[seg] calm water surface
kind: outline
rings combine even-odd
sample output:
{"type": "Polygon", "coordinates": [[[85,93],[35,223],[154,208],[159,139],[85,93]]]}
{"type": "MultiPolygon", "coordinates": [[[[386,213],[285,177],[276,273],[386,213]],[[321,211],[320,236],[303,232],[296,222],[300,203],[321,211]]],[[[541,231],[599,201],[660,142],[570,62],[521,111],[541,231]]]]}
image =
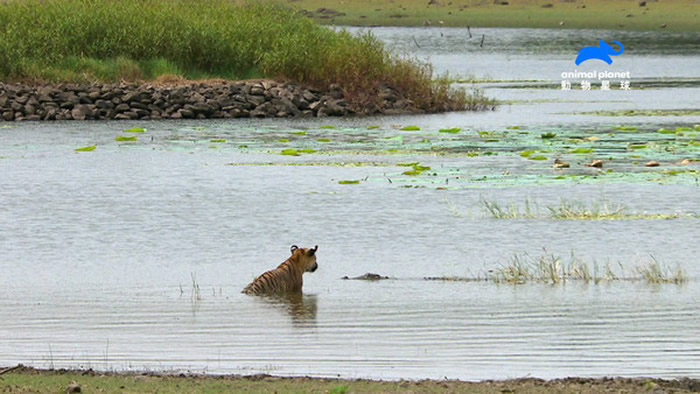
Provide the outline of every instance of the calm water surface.
{"type": "MultiPolygon", "coordinates": [[[[698,87],[680,86],[605,92],[483,86],[487,94],[509,102],[494,112],[356,119],[107,123],[0,123],[0,366],[21,363],[43,367],[86,367],[102,369],[390,378],[457,378],[471,380],[521,377],[620,376],[700,377],[700,233],[696,216],[700,211],[696,166],[672,166],[675,159],[699,157],[693,132],[656,142],[660,148],[636,157],[624,149],[617,153],[615,139],[652,141],[653,134],[640,129],[691,127],[700,123],[699,116],[614,117],[583,115],[578,112],[621,109],[698,109],[698,87]],[[654,259],[668,267],[682,266],[689,281],[682,285],[651,285],[641,281],[508,285],[489,282],[427,281],[425,277],[484,277],[524,253],[537,258],[545,253],[611,265],[622,276],[636,276],[635,268],[654,259]],[[492,219],[484,209],[482,199],[521,206],[529,200],[542,208],[559,205],[561,200],[623,204],[632,212],[680,213],[691,217],[668,220],[571,221],[547,219],[492,219]],[[550,163],[528,160],[518,155],[549,129],[567,138],[601,136],[615,171],[605,176],[580,165],[591,157],[565,156],[582,176],[579,181],[559,180],[550,163]],[[285,260],[291,245],[318,246],[319,271],[306,275],[304,296],[285,300],[244,296],[238,292],[255,276],[285,260]],[[406,161],[429,165],[436,175],[403,176],[406,161]],[[136,143],[115,143],[123,128],[147,127],[136,143]],[[370,271],[396,279],[373,282],[340,280],[370,271]],[[633,162],[648,157],[666,160],[663,168],[649,172],[633,162]],[[480,141],[477,130],[497,130],[501,142],[480,141]],[[317,150],[297,157],[278,154],[286,147],[317,150]],[[465,131],[453,136],[436,131],[443,127],[461,127],[465,131]],[[481,153],[474,158],[457,149],[466,144],[481,153]],[[639,126],[635,133],[611,129],[622,124],[639,126]],[[399,125],[420,125],[420,132],[401,132],[399,125]],[[74,148],[96,144],[93,152],[75,152],[74,148]],[[361,184],[341,185],[339,180],[361,180],[361,184]],[[438,154],[421,143],[441,148],[438,154]],[[684,173],[662,173],[670,168],[684,173]],[[338,129],[320,129],[329,123],[338,129]]],[[[462,43],[464,30],[377,28],[376,34],[398,50],[411,51],[414,36],[436,68],[456,75],[484,77],[507,80],[557,80],[556,70],[571,68],[573,51],[597,41],[599,33],[486,28],[485,53],[462,43]]],[[[697,35],[649,36],[643,33],[622,33],[629,46],[619,59],[643,78],[700,80],[697,35]],[[698,67],[674,65],[671,58],[698,67]]],[[[548,148],[563,152],[569,149],[564,138],[548,148]]]]}

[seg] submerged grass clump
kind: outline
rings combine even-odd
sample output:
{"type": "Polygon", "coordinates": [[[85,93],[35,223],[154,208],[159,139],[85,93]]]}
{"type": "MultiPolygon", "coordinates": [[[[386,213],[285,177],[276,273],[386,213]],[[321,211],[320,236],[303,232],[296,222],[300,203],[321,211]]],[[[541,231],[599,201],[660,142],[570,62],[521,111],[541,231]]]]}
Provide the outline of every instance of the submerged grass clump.
{"type": "Polygon", "coordinates": [[[191,79],[221,78],[240,79],[264,77],[295,81],[322,89],[336,83],[344,89],[346,99],[358,106],[380,103],[380,88],[388,86],[413,103],[416,108],[428,111],[475,109],[491,102],[479,94],[468,96],[464,90],[451,90],[448,78],[434,78],[432,67],[427,63],[394,55],[370,33],[356,35],[343,30],[337,31],[318,24],[292,8],[272,2],[250,2],[242,5],[226,0],[210,0],[204,5],[190,0],[131,0],[109,1],[79,0],[7,0],[0,3],[0,79],[20,81],[78,82],[82,83],[150,80],[166,75],[176,75],[191,79]]]}
{"type": "Polygon", "coordinates": [[[481,198],[480,203],[491,218],[499,219],[545,219],[568,220],[657,220],[687,218],[685,219],[700,218],[698,214],[688,213],[653,213],[629,211],[627,207],[621,204],[612,203],[604,200],[594,201],[589,205],[583,202],[561,199],[558,205],[549,205],[545,207],[547,213],[541,213],[539,204],[526,200],[522,209],[515,203],[505,206],[495,202],[481,198]]]}
{"type": "Polygon", "coordinates": [[[560,256],[549,254],[545,252],[542,256],[532,257],[526,254],[514,255],[509,263],[497,269],[491,270],[486,274],[486,279],[497,283],[520,284],[531,282],[556,284],[565,283],[569,281],[578,281],[597,284],[602,282],[625,281],[644,281],[650,284],[659,284],[663,283],[680,284],[687,282],[686,272],[679,265],[674,269],[661,264],[651,255],[652,261],[638,265],[633,270],[625,269],[621,263],[617,264],[618,270],[613,269],[609,261],[602,266],[596,262],[588,263],[572,254],[567,262],[560,256]]]}

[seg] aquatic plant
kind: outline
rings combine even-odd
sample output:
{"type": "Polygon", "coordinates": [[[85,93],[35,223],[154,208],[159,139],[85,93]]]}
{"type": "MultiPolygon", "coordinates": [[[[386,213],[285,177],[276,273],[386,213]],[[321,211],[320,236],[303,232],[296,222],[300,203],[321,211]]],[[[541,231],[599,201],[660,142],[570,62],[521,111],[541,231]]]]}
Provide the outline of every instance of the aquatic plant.
{"type": "Polygon", "coordinates": [[[662,265],[651,255],[652,261],[645,264],[640,265],[636,267],[636,272],[642,276],[648,283],[668,283],[681,284],[687,282],[687,277],[685,272],[679,265],[674,269],[662,265]]]}
{"type": "Polygon", "coordinates": [[[75,151],[92,151],[96,149],[96,145],[90,145],[92,146],[88,146],[77,148],[76,147],[75,151]]]}
{"type": "Polygon", "coordinates": [[[413,163],[401,163],[398,165],[404,164],[403,167],[406,164],[410,164],[410,167],[412,167],[412,170],[408,170],[403,172],[402,175],[416,176],[421,174],[423,172],[431,169],[431,167],[427,166],[423,166],[421,165],[417,162],[413,163]]]}
{"type": "Polygon", "coordinates": [[[137,141],[138,138],[135,136],[128,137],[126,136],[117,136],[115,139],[115,141],[123,142],[132,141],[137,141]]]}
{"type": "Polygon", "coordinates": [[[549,139],[554,138],[558,135],[557,134],[552,132],[549,132],[541,134],[541,138],[544,139],[549,139]]]}
{"type": "Polygon", "coordinates": [[[514,203],[506,207],[502,206],[496,202],[487,200],[483,198],[480,198],[480,202],[486,210],[490,213],[491,217],[498,219],[509,219],[532,218],[536,217],[532,210],[529,200],[525,199],[525,211],[522,213],[514,203]]]}
{"type": "Polygon", "coordinates": [[[318,138],[317,141],[320,142],[331,142],[331,139],[327,138],[318,138]]]}
{"type": "Polygon", "coordinates": [[[321,129],[334,129],[337,127],[333,125],[322,125],[318,127],[321,129]]]}
{"type": "Polygon", "coordinates": [[[143,128],[132,128],[124,130],[123,131],[123,132],[128,133],[142,133],[147,131],[147,129],[143,128]]]}
{"type": "Polygon", "coordinates": [[[579,258],[572,252],[568,262],[564,261],[562,257],[545,252],[540,256],[532,257],[527,254],[514,254],[510,262],[496,269],[489,270],[486,276],[486,280],[498,283],[521,284],[531,282],[557,284],[573,281],[598,284],[602,282],[627,281],[644,281],[650,284],[683,284],[688,280],[684,270],[679,266],[672,270],[656,261],[653,256],[651,262],[641,264],[635,269],[636,275],[625,276],[625,270],[622,264],[618,263],[620,273],[614,273],[608,261],[602,272],[596,262],[588,263],[579,258]]]}
{"type": "Polygon", "coordinates": [[[228,140],[224,139],[211,139],[210,142],[215,143],[224,143],[228,140]]]}
{"type": "Polygon", "coordinates": [[[503,206],[497,202],[481,198],[480,203],[486,211],[490,217],[497,219],[546,219],[569,220],[648,220],[687,219],[700,218],[700,215],[692,213],[653,213],[629,211],[624,205],[614,203],[604,200],[594,201],[590,204],[577,201],[562,199],[558,205],[546,205],[547,214],[540,213],[540,204],[526,199],[521,210],[514,202],[507,206],[503,206]]]}
{"type": "Polygon", "coordinates": [[[360,180],[342,180],[338,181],[338,183],[343,185],[352,184],[359,184],[360,182],[360,180]]]}
{"type": "Polygon", "coordinates": [[[454,134],[460,132],[462,128],[458,128],[454,127],[456,128],[445,128],[439,129],[439,132],[442,133],[450,133],[454,134]]]}
{"type": "Polygon", "coordinates": [[[569,153],[578,154],[589,154],[593,152],[595,150],[592,148],[586,148],[580,147],[582,148],[577,148],[569,151],[569,153]]]}
{"type": "Polygon", "coordinates": [[[377,125],[369,125],[368,127],[367,125],[367,129],[377,129],[381,127],[377,125]]]}
{"type": "Polygon", "coordinates": [[[299,156],[299,152],[295,149],[291,149],[291,148],[289,149],[283,149],[280,153],[281,155],[298,156],[299,156]]]}
{"type": "Polygon", "coordinates": [[[405,131],[419,131],[420,129],[420,127],[413,125],[408,125],[410,126],[405,126],[400,129],[400,130],[405,131]]]}

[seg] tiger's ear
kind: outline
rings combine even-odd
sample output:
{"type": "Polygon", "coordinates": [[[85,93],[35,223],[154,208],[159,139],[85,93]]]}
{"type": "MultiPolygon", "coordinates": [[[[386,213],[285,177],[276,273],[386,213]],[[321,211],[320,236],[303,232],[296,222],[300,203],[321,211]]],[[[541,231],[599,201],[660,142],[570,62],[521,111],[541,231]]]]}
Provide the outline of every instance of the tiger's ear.
{"type": "Polygon", "coordinates": [[[318,245],[316,245],[313,249],[309,249],[308,255],[311,256],[313,256],[317,250],[318,249],[318,245]]]}
{"type": "Polygon", "coordinates": [[[295,245],[292,245],[290,249],[291,253],[294,254],[294,252],[299,248],[295,245]]]}

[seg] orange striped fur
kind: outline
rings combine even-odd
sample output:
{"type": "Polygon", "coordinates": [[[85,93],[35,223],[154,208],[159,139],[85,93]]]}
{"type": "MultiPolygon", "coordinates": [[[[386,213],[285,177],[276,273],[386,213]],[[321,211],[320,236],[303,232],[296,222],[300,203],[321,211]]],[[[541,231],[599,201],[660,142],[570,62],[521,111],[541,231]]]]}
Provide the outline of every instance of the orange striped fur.
{"type": "Polygon", "coordinates": [[[304,272],[314,272],[318,267],[315,253],[318,248],[317,244],[314,248],[298,248],[295,244],[291,248],[292,255],[284,262],[274,269],[266,272],[259,276],[243,289],[243,293],[256,295],[269,294],[299,293],[302,291],[303,281],[302,277],[304,272]]]}

